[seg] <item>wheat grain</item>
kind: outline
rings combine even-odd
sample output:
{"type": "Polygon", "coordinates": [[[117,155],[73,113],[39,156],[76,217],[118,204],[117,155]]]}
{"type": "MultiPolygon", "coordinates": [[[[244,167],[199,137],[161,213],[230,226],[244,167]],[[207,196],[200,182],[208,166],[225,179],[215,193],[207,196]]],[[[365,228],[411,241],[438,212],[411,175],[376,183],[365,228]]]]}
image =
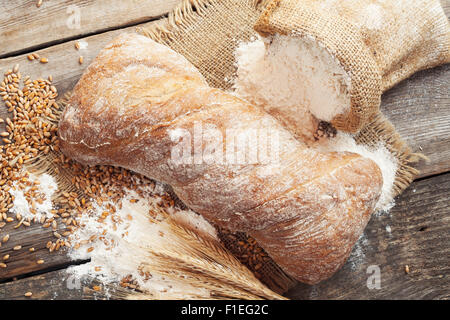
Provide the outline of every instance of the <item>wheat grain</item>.
{"type": "MultiPolygon", "coordinates": [[[[57,88],[52,84],[53,78],[32,80],[28,77],[24,77],[24,88],[19,87],[20,75],[17,68],[6,71],[4,79],[0,86],[0,96],[13,115],[4,119],[6,126],[4,137],[7,143],[0,149],[5,162],[0,164],[0,221],[11,221],[15,219],[6,214],[13,204],[8,192],[12,185],[9,181],[17,181],[19,186],[26,187],[28,191],[24,193],[30,204],[30,211],[36,213],[36,206],[44,200],[39,192],[38,182],[28,180],[22,169],[34,167],[40,172],[44,172],[49,168],[55,168],[54,173],[63,172],[65,176],[71,177],[72,181],[62,181],[60,190],[65,192],[54,201],[58,208],[51,211],[52,217],[48,219],[35,217],[32,222],[40,222],[43,227],[52,227],[56,242],[48,241],[46,247],[50,253],[64,247],[71,247],[75,250],[94,241],[103,241],[107,247],[115,245],[113,241],[108,241],[100,235],[81,241],[64,239],[79,227],[78,218],[93,209],[93,200],[99,205],[104,205],[109,202],[116,203],[100,214],[99,219],[108,219],[120,223],[115,214],[126,189],[133,190],[142,196],[141,186],[155,186],[153,181],[124,169],[105,166],[85,167],[67,158],[59,152],[59,143],[57,135],[57,122],[62,109],[56,101],[58,95],[57,88]],[[56,231],[60,219],[65,219],[66,231],[61,234],[56,231]],[[42,159],[43,154],[49,156],[42,159]]],[[[203,270],[205,275],[194,275],[185,271],[193,277],[188,281],[205,281],[213,288],[221,288],[215,297],[224,296],[257,297],[241,287],[245,285],[259,287],[255,292],[263,292],[263,286],[252,277],[251,273],[238,262],[232,261],[230,253],[217,249],[217,244],[197,242],[195,235],[191,234],[188,241],[181,247],[188,251],[189,246],[200,252],[204,250],[214,252],[215,259],[219,259],[229,272],[228,279],[224,274],[220,275],[221,269],[212,267],[210,263],[200,260],[189,260],[185,253],[177,255],[186,259],[179,267],[191,266],[192,272],[203,270]],[[235,287],[240,283],[239,288],[235,287]]],[[[169,194],[161,196],[161,201],[155,210],[163,210],[174,207],[174,199],[169,194]]],[[[245,248],[251,248],[256,256],[247,258],[256,266],[261,263],[258,257],[261,253],[255,249],[255,245],[249,244],[245,248]]],[[[49,62],[47,58],[42,58],[37,54],[29,54],[29,60],[39,60],[43,63],[49,62]]],[[[125,282],[120,282],[130,288],[139,288],[136,281],[130,279],[125,282]]],[[[29,221],[16,218],[23,225],[29,225],[29,221]]],[[[92,252],[95,248],[89,245],[88,252],[92,252]]],[[[36,264],[43,264],[45,260],[39,259],[36,264]]],[[[97,266],[95,270],[100,271],[102,266],[97,266]]],[[[30,248],[28,252],[34,252],[35,248],[30,248]]],[[[83,63],[81,55],[78,62],[83,63]]],[[[138,200],[133,198],[132,203],[138,200]]]]}

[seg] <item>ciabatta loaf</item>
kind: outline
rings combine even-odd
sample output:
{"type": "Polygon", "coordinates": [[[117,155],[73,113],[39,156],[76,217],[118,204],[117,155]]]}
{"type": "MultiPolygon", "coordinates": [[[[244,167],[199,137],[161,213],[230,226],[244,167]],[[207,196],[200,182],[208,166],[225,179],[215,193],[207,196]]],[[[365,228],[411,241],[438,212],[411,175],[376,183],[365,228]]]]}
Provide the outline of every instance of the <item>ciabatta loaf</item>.
{"type": "Polygon", "coordinates": [[[211,221],[225,228],[249,233],[288,274],[305,283],[316,283],[331,276],[344,262],[367,223],[380,195],[383,178],[378,167],[373,161],[352,153],[322,153],[309,148],[299,141],[276,120],[261,109],[221,90],[209,87],[200,73],[184,58],[170,49],[147,38],[133,34],[122,34],[105,47],[85,72],[75,88],[73,95],[62,116],[59,127],[61,149],[69,157],[89,165],[104,164],[123,167],[171,185],[178,196],[185,204],[211,221]],[[240,148],[229,142],[238,140],[243,137],[247,139],[247,148],[240,148]],[[265,158],[260,157],[263,149],[270,150],[265,158]]]}

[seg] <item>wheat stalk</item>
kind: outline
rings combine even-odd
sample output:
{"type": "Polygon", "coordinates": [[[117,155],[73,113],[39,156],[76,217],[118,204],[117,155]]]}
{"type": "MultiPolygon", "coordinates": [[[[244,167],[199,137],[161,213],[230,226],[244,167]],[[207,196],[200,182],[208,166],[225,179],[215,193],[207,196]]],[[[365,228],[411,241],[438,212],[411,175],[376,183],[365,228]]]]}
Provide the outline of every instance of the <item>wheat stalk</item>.
{"type": "MultiPolygon", "coordinates": [[[[197,231],[167,215],[164,221],[164,225],[173,235],[169,246],[162,248],[153,248],[147,249],[147,256],[141,265],[143,270],[158,274],[175,281],[181,281],[194,287],[206,289],[207,295],[197,294],[195,298],[212,299],[285,299],[265,286],[244,266],[215,239],[210,236],[197,231]]],[[[145,293],[140,293],[138,297],[130,295],[132,299],[145,297],[145,293]]],[[[151,298],[156,297],[158,292],[148,292],[151,298]]]]}

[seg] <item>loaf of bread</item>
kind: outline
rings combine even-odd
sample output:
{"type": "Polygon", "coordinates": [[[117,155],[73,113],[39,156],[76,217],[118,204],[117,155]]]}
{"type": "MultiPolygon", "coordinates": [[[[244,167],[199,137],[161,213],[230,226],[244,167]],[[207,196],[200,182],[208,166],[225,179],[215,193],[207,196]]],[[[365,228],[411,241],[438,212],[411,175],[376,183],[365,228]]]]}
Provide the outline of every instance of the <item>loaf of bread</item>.
{"type": "Polygon", "coordinates": [[[123,167],[168,184],[186,205],[220,227],[249,233],[287,273],[300,281],[313,284],[329,277],[345,262],[354,244],[363,231],[379,197],[383,181],[380,169],[373,161],[352,153],[323,153],[312,149],[296,139],[274,118],[262,110],[228,93],[208,86],[201,74],[185,58],[168,48],[142,36],[134,34],[122,34],[104,48],[82,76],[60,120],[59,133],[61,150],[69,157],[87,165],[103,164],[123,167]],[[243,137],[247,139],[248,148],[238,148],[230,142],[243,137]],[[271,151],[262,159],[260,146],[271,151]]]}

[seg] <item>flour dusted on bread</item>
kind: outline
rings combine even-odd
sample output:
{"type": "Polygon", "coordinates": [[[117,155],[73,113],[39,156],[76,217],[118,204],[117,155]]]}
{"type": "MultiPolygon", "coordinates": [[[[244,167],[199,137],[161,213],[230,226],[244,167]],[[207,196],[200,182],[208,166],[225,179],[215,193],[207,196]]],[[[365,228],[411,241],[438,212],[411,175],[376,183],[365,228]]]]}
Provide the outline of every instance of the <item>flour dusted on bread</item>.
{"type": "MultiPolygon", "coordinates": [[[[313,56],[318,57],[324,52],[330,53],[334,60],[317,59],[317,74],[321,74],[322,69],[341,65],[347,74],[346,82],[350,82],[352,86],[345,86],[351,103],[348,112],[337,114],[331,120],[323,119],[332,123],[335,128],[347,132],[356,133],[370,123],[371,119],[379,113],[382,92],[419,70],[429,68],[450,61],[450,29],[448,21],[438,0],[414,0],[392,1],[365,0],[345,1],[318,0],[269,0],[254,26],[255,31],[267,38],[285,35],[296,38],[306,49],[311,41],[316,48],[324,47],[316,52],[309,50],[304,52],[303,59],[313,56]]],[[[318,89],[304,81],[307,88],[312,92],[318,89]]],[[[333,102],[328,106],[330,111],[334,110],[333,102]]],[[[333,100],[333,95],[328,95],[329,100],[333,100]]],[[[329,76],[331,83],[336,81],[329,76]]],[[[327,115],[322,113],[319,117],[327,115]]]]}
{"type": "MultiPolygon", "coordinates": [[[[126,168],[153,179],[169,184],[183,203],[210,221],[224,228],[246,232],[255,239],[284,271],[302,282],[316,283],[329,277],[345,262],[354,244],[364,229],[381,194],[382,176],[376,163],[355,153],[343,152],[321,152],[308,147],[298,140],[275,119],[262,109],[219,89],[209,87],[185,58],[168,48],[137,35],[121,34],[104,49],[81,77],[59,123],[60,148],[67,156],[88,165],[107,164],[126,168]],[[173,148],[180,145],[171,139],[182,129],[191,137],[195,137],[196,123],[202,123],[204,127],[213,126],[221,136],[230,139],[228,129],[245,128],[265,129],[277,134],[279,146],[276,163],[242,163],[226,165],[219,161],[187,162],[176,162],[172,157],[173,148]],[[131,64],[154,66],[167,70],[166,74],[157,73],[149,82],[135,74],[123,71],[131,64]],[[119,89],[132,100],[124,105],[115,92],[119,89]],[[99,99],[104,99],[104,107],[101,111],[95,105],[99,99]],[[120,135],[117,130],[128,130],[128,136],[120,135]]],[[[200,144],[198,148],[195,141],[188,145],[194,145],[194,156],[208,149],[208,144],[200,144]]],[[[224,154],[230,151],[225,142],[224,154]]]]}
{"type": "Polygon", "coordinates": [[[19,214],[24,218],[40,222],[42,217],[49,218],[54,215],[50,212],[53,208],[52,197],[58,189],[58,186],[54,178],[48,174],[35,175],[24,170],[24,175],[28,176],[28,183],[20,183],[19,181],[15,181],[9,191],[10,194],[13,198],[13,207],[11,208],[11,212],[19,214]],[[31,198],[31,194],[35,195],[35,199],[31,198]]]}

